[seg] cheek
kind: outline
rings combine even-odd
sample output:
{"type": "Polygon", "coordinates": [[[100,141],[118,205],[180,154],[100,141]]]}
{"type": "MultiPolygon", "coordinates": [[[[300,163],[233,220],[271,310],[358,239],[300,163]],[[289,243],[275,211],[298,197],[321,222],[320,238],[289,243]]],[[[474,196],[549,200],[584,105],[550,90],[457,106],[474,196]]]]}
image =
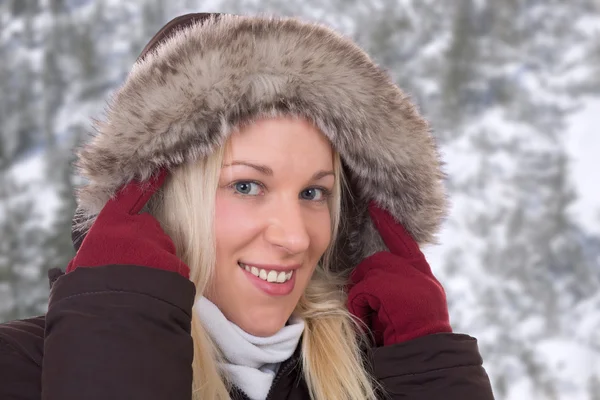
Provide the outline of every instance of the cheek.
{"type": "Polygon", "coordinates": [[[308,219],[307,224],[310,228],[311,246],[311,256],[319,260],[329,245],[331,240],[331,220],[329,211],[324,212],[311,215],[308,219]]]}
{"type": "Polygon", "coordinates": [[[331,239],[331,234],[330,215],[328,211],[323,213],[311,213],[305,220],[307,226],[310,227],[309,232],[311,243],[307,261],[310,267],[302,270],[298,276],[298,284],[295,290],[296,294],[294,307],[306,289],[319,262],[330,243],[331,239]]]}
{"type": "Polygon", "coordinates": [[[215,230],[217,246],[222,245],[227,242],[242,240],[244,236],[251,235],[257,228],[257,223],[252,217],[253,213],[249,209],[248,205],[244,202],[230,196],[217,194],[215,208],[215,230]]]}

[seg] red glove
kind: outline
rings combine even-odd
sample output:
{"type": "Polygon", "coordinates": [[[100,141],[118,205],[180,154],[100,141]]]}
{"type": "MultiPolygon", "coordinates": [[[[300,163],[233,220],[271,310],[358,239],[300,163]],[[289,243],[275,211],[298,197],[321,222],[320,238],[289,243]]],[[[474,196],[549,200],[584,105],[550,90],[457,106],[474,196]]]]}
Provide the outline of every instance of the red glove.
{"type": "Polygon", "coordinates": [[[376,346],[392,345],[430,334],[452,331],[449,321],[448,308],[444,289],[432,273],[429,265],[416,242],[400,224],[395,222],[391,215],[371,202],[369,206],[369,213],[389,252],[379,252],[363,260],[351,274],[348,295],[348,308],[350,312],[364,322],[374,335],[376,346]]]}
{"type": "Polygon", "coordinates": [[[77,253],[66,269],[67,274],[79,267],[89,267],[109,265],[132,265],[143,266],[176,272],[189,279],[189,268],[176,255],[176,250],[173,242],[165,233],[157,220],[148,213],[138,214],[151,197],[162,185],[167,175],[167,171],[163,170],[148,182],[132,182],[127,185],[113,198],[109,200],[100,213],[84,239],[77,253]]]}

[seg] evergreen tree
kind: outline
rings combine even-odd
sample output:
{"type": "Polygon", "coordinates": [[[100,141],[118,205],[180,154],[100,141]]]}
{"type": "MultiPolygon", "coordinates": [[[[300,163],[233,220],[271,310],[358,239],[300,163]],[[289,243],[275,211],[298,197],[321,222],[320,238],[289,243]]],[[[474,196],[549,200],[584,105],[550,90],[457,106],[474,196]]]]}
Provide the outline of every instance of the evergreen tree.
{"type": "MultiPolygon", "coordinates": [[[[76,209],[74,173],[73,168],[74,150],[85,136],[90,121],[87,115],[75,115],[72,119],[62,123],[61,130],[52,125],[53,135],[61,139],[52,141],[53,145],[48,147],[48,171],[59,200],[58,208],[55,212],[51,229],[44,243],[44,258],[43,272],[56,267],[64,269],[75,253],[71,240],[71,223],[76,209]]],[[[74,66],[68,79],[69,84],[61,84],[63,91],[69,91],[72,103],[70,107],[83,113],[90,109],[105,96],[106,85],[102,58],[98,53],[98,47],[96,39],[103,30],[106,23],[104,1],[97,1],[87,20],[72,20],[60,15],[66,10],[55,8],[55,19],[64,21],[62,26],[56,25],[55,32],[69,32],[69,35],[61,35],[64,51],[60,52],[65,56],[63,62],[74,66]]],[[[53,86],[66,81],[60,74],[55,76],[57,81],[51,80],[53,86]]]]}
{"type": "Polygon", "coordinates": [[[30,52],[35,46],[35,39],[36,33],[33,25],[37,15],[37,2],[29,1],[22,17],[23,26],[20,36],[15,37],[15,44],[22,46],[21,51],[14,55],[14,63],[11,63],[10,71],[12,88],[7,94],[8,98],[15,96],[12,105],[15,111],[16,125],[6,133],[12,159],[17,159],[40,143],[40,135],[38,115],[39,111],[38,92],[35,85],[37,73],[33,67],[30,52]]]}
{"type": "Polygon", "coordinates": [[[1,123],[0,136],[0,236],[3,240],[0,246],[0,286],[5,297],[0,308],[0,319],[5,320],[30,316],[39,312],[38,304],[43,294],[40,290],[42,279],[39,272],[40,254],[39,250],[44,236],[44,228],[39,226],[40,217],[35,210],[35,191],[19,176],[15,176],[13,166],[35,152],[41,142],[40,124],[38,119],[40,103],[37,82],[38,76],[31,50],[35,50],[38,34],[35,22],[39,15],[39,2],[32,0],[9,4],[12,18],[2,18],[2,27],[9,26],[13,28],[0,44],[0,57],[3,61],[0,67],[0,89],[3,94],[0,98],[0,119],[1,123]]]}
{"type": "Polygon", "coordinates": [[[65,93],[67,85],[67,80],[61,67],[60,62],[60,55],[64,53],[65,47],[63,43],[68,31],[61,26],[64,22],[61,18],[61,14],[57,12],[52,12],[49,19],[48,30],[44,35],[43,60],[41,76],[43,95],[43,110],[42,121],[44,132],[44,137],[48,147],[53,149],[56,145],[56,140],[54,127],[56,118],[59,113],[64,102],[65,93]]]}
{"type": "Polygon", "coordinates": [[[166,0],[140,0],[140,20],[138,24],[139,28],[132,39],[130,47],[132,56],[136,58],[147,43],[156,33],[166,23],[170,13],[169,2],[166,0]]]}
{"type": "MultiPolygon", "coordinates": [[[[575,304],[600,288],[594,269],[584,255],[585,250],[579,236],[579,230],[570,214],[570,207],[576,198],[568,174],[568,157],[563,143],[566,117],[572,109],[560,100],[563,88],[547,84],[562,77],[568,70],[560,58],[578,34],[563,28],[583,14],[575,7],[566,8],[561,3],[545,4],[538,2],[514,1],[509,2],[489,2],[477,12],[485,23],[473,45],[481,50],[475,71],[462,76],[472,78],[485,96],[463,96],[458,108],[465,110],[468,122],[460,123],[455,129],[463,132],[459,141],[446,151],[459,153],[468,148],[472,155],[466,154],[477,166],[452,174],[453,194],[469,205],[457,218],[464,221],[465,232],[476,242],[469,245],[468,265],[481,265],[486,274],[473,285],[474,297],[482,300],[470,330],[488,331],[481,343],[484,358],[490,367],[498,398],[505,398],[515,378],[514,371],[518,367],[532,382],[539,399],[557,399],[560,377],[554,376],[536,352],[536,344],[548,337],[569,336],[564,317],[575,304]],[[502,91],[497,91],[497,74],[502,74],[502,91]],[[470,102],[482,103],[471,106],[470,102]]],[[[456,18],[457,23],[464,32],[465,18],[456,18]]]]}
{"type": "MultiPolygon", "coordinates": [[[[40,299],[44,297],[44,292],[40,290],[41,278],[37,267],[39,263],[38,249],[44,237],[44,232],[38,225],[40,216],[33,212],[33,201],[24,185],[17,183],[16,179],[4,167],[0,172],[0,238],[0,285],[0,321],[6,321],[34,315],[40,312],[39,306],[40,299]]],[[[0,165],[7,165],[6,161],[0,158],[0,165]]]]}
{"type": "Polygon", "coordinates": [[[56,191],[59,202],[58,208],[55,210],[52,224],[44,239],[40,249],[44,256],[40,268],[40,274],[46,276],[48,271],[53,268],[60,268],[64,270],[75,254],[74,248],[71,239],[71,223],[77,206],[75,198],[73,179],[73,172],[71,167],[73,159],[66,156],[72,154],[70,151],[62,151],[62,164],[57,165],[56,171],[61,174],[55,184],[56,191]]]}
{"type": "MultiPolygon", "coordinates": [[[[481,18],[473,0],[460,0],[451,12],[453,20],[450,37],[451,42],[444,56],[444,67],[442,71],[441,88],[441,98],[439,124],[445,127],[442,132],[458,134],[452,128],[460,125],[466,119],[470,118],[482,108],[481,96],[478,96],[481,86],[481,78],[478,74],[480,70],[479,48],[481,44],[478,35],[477,19],[481,18]]],[[[442,138],[447,140],[451,138],[442,138]]]]}

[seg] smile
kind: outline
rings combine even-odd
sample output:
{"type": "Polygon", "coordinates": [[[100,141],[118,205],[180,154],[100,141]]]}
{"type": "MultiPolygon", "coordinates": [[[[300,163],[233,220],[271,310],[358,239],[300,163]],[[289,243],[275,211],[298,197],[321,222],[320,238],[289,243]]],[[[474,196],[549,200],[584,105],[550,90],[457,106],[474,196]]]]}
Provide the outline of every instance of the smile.
{"type": "Polygon", "coordinates": [[[286,296],[293,292],[295,286],[297,271],[301,268],[301,264],[288,266],[274,265],[255,265],[238,262],[240,268],[246,277],[257,289],[270,296],[286,296]]]}
{"type": "Polygon", "coordinates": [[[244,269],[248,272],[262,280],[271,283],[284,283],[290,280],[293,276],[294,270],[284,271],[268,270],[254,266],[245,264],[238,262],[239,266],[244,269]]]}

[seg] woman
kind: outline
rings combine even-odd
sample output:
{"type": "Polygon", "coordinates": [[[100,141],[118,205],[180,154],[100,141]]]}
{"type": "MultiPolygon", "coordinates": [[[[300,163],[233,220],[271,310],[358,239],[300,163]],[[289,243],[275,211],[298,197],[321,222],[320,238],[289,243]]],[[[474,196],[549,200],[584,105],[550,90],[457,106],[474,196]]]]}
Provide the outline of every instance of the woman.
{"type": "Polygon", "coordinates": [[[0,399],[384,399],[493,399],[475,339],[451,331],[444,292],[417,245],[431,242],[446,209],[437,152],[427,125],[406,97],[359,47],[327,28],[290,19],[270,19],[193,13],[172,20],[147,45],[122,88],[117,92],[96,135],[79,153],[78,169],[88,182],[78,193],[78,208],[73,233],[77,254],[63,273],[52,273],[48,315],[2,325],[0,329],[0,399]]]}

